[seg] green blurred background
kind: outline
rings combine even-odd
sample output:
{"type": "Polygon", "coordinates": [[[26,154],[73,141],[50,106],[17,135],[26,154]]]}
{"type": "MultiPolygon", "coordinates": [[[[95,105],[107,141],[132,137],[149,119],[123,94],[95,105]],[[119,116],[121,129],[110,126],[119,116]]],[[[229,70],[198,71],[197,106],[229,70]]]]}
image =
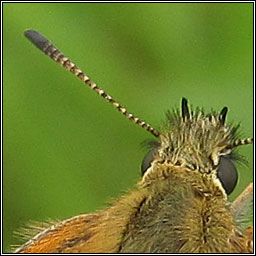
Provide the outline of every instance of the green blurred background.
{"type": "MultiPolygon", "coordinates": [[[[24,37],[23,31],[30,28],[36,29],[45,35],[91,77],[101,87],[131,111],[157,128],[164,122],[166,110],[179,106],[182,96],[187,97],[193,106],[203,106],[207,110],[219,110],[224,106],[229,106],[228,121],[241,122],[241,133],[244,137],[253,135],[253,3],[200,3],[130,4],[46,3],[3,3],[3,51],[4,55],[3,100],[3,150],[3,240],[4,250],[8,250],[10,245],[18,242],[13,236],[13,231],[24,225],[29,220],[45,220],[49,218],[65,219],[78,214],[91,212],[106,206],[110,198],[117,197],[129,188],[133,187],[140,177],[140,164],[147,150],[141,146],[141,142],[153,136],[127,120],[95,93],[85,86],[76,78],[45,56],[24,37]]],[[[253,146],[245,146],[238,150],[249,162],[248,166],[238,165],[240,178],[239,184],[231,196],[231,200],[239,194],[253,178],[253,146]]]]}

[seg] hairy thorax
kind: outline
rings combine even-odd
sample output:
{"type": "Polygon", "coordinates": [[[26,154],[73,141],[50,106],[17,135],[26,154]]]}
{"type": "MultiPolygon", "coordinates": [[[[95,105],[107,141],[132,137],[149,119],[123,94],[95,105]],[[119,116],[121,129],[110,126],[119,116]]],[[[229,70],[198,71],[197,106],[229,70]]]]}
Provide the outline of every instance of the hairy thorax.
{"type": "Polygon", "coordinates": [[[142,202],[141,206],[136,214],[130,221],[124,234],[120,248],[120,252],[127,253],[131,252],[144,253],[211,253],[240,252],[239,233],[235,225],[233,217],[230,212],[228,203],[222,193],[216,187],[215,191],[211,190],[211,193],[202,193],[203,190],[207,191],[207,185],[202,182],[200,188],[193,185],[197,175],[191,173],[191,181],[180,178],[174,175],[165,180],[159,181],[154,184],[149,188],[151,191],[150,196],[142,202]]]}

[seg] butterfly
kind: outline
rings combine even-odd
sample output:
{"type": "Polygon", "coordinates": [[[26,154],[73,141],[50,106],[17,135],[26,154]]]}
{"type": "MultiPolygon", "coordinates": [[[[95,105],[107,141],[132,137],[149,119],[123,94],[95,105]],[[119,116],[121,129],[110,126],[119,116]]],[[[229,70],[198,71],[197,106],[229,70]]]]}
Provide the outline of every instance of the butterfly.
{"type": "Polygon", "coordinates": [[[43,224],[35,222],[25,229],[21,233],[28,241],[14,251],[18,253],[253,253],[253,229],[249,222],[252,218],[253,198],[253,183],[249,185],[232,203],[228,201],[228,196],[236,186],[238,177],[237,170],[234,163],[238,158],[235,151],[237,147],[253,143],[253,138],[238,139],[237,131],[238,127],[226,123],[227,107],[218,112],[205,113],[202,109],[198,108],[194,111],[190,110],[187,99],[182,98],[181,105],[181,110],[176,109],[167,113],[166,123],[160,132],[131,113],[95,84],[91,79],[68,58],[63,55],[49,40],[35,30],[27,30],[24,35],[42,51],[55,61],[74,74],[98,94],[111,104],[126,117],[152,134],[156,139],[148,143],[149,151],[143,160],[141,168],[141,179],[138,183],[136,189],[129,191],[107,208],[96,213],[79,215],[63,221],[52,222],[43,224]]]}

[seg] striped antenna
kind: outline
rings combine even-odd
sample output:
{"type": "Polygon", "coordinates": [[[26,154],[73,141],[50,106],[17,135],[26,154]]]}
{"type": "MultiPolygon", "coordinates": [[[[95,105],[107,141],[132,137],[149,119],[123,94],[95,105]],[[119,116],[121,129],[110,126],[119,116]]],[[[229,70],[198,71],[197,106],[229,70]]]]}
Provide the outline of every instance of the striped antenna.
{"type": "Polygon", "coordinates": [[[148,124],[132,114],[127,111],[127,109],[122,106],[117,102],[109,95],[105,93],[105,91],[98,87],[91,79],[68,58],[63,55],[51,42],[38,32],[34,30],[27,30],[24,34],[32,43],[52,59],[59,64],[69,71],[75,74],[79,78],[94,91],[101,96],[125,116],[134,123],[138,125],[148,131],[156,137],[159,137],[159,132],[152,127],[148,124]]]}
{"type": "Polygon", "coordinates": [[[253,142],[253,138],[248,138],[244,139],[240,139],[235,141],[234,143],[229,146],[229,148],[233,148],[239,146],[250,144],[254,143],[253,142]]]}

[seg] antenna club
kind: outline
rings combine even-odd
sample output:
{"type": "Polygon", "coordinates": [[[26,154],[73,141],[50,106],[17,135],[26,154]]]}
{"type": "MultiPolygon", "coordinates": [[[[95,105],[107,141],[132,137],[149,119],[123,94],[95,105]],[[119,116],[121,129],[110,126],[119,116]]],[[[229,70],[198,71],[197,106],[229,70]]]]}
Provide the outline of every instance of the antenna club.
{"type": "Polygon", "coordinates": [[[44,37],[43,35],[38,32],[34,30],[26,30],[24,33],[24,34],[34,45],[40,49],[40,50],[45,51],[45,50],[50,44],[49,40],[44,37]]]}

